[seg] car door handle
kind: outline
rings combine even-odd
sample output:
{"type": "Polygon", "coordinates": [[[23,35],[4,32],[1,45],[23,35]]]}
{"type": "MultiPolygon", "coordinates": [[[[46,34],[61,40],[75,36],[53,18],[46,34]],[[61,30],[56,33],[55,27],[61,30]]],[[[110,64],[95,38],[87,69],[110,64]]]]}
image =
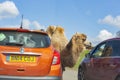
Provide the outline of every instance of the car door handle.
{"type": "Polygon", "coordinates": [[[103,64],[103,68],[109,69],[113,69],[117,67],[117,64],[110,63],[108,64],[103,64]]]}

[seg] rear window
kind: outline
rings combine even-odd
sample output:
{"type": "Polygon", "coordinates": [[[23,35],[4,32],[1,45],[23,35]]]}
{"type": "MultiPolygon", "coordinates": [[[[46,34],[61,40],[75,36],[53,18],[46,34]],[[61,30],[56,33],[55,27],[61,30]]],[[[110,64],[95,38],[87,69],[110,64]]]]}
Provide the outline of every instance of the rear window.
{"type": "Polygon", "coordinates": [[[9,46],[20,46],[32,48],[40,48],[38,47],[42,48],[50,46],[50,40],[48,36],[48,35],[38,33],[32,32],[24,32],[10,31],[0,31],[0,45],[9,46]]]}

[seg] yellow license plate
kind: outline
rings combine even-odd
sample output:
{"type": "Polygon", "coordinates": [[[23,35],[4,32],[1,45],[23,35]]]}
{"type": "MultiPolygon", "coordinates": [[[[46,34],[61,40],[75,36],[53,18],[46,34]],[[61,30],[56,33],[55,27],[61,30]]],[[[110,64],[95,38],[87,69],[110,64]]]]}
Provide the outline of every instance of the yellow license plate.
{"type": "Polygon", "coordinates": [[[32,56],[26,55],[28,56],[22,55],[10,55],[9,58],[9,62],[36,62],[36,56],[32,56]]]}

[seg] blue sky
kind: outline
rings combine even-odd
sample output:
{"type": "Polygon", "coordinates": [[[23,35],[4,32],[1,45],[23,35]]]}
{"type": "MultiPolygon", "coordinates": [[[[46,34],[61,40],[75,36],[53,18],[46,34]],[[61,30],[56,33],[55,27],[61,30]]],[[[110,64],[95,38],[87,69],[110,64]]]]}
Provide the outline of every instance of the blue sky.
{"type": "Polygon", "coordinates": [[[114,37],[116,32],[119,31],[120,27],[120,4],[119,6],[120,0],[0,0],[0,27],[19,27],[19,26],[21,22],[21,16],[23,13],[24,17],[24,22],[23,20],[24,26],[25,28],[36,29],[44,28],[45,29],[50,25],[58,26],[56,25],[62,26],[65,30],[65,34],[69,40],[75,32],[77,32],[86,34],[88,37],[87,39],[93,43],[94,44],[95,44],[105,39],[109,38],[114,37]]]}

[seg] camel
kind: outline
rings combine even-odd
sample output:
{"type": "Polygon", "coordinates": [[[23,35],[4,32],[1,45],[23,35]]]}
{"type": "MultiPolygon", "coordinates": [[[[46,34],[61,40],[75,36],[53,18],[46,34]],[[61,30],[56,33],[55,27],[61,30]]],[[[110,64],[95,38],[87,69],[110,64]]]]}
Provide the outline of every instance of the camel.
{"type": "Polygon", "coordinates": [[[66,46],[61,52],[61,59],[63,71],[65,70],[65,67],[69,67],[72,68],[76,63],[79,57],[81,52],[83,51],[84,47],[84,43],[87,37],[85,34],[76,33],[76,35],[75,33],[69,42],[66,46]]]}
{"type": "Polygon", "coordinates": [[[84,43],[86,40],[87,36],[85,34],[77,33],[73,35],[70,41],[68,41],[65,35],[64,30],[62,27],[58,26],[49,26],[46,31],[48,34],[50,36],[53,47],[55,47],[55,49],[59,51],[61,56],[61,62],[63,70],[64,72],[65,68],[65,67],[69,67],[72,68],[75,64],[76,63],[81,52],[83,51],[84,47],[84,43]]]}

